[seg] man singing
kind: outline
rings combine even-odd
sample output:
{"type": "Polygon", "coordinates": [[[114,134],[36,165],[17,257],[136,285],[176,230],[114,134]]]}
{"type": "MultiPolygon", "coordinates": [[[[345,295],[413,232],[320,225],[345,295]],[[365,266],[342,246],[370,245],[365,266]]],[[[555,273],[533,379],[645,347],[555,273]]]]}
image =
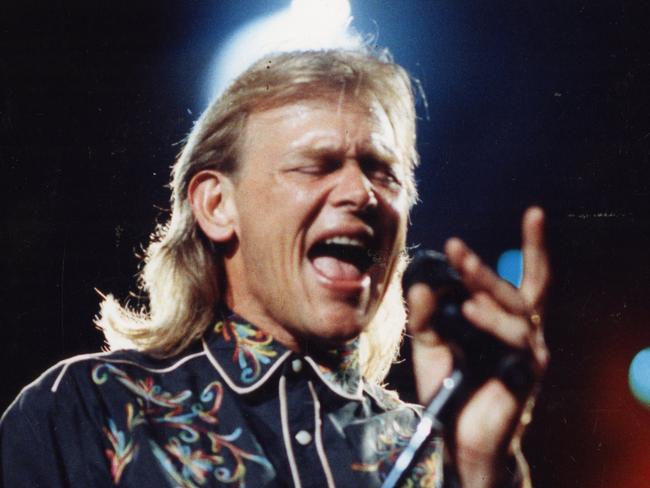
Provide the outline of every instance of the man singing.
{"type": "MultiPolygon", "coordinates": [[[[400,281],[406,258],[404,250],[409,210],[417,198],[413,173],[418,160],[415,145],[415,111],[410,79],[403,69],[382,55],[359,49],[287,53],[266,57],[241,74],[197,121],[173,169],[171,218],[152,235],[139,285],[150,301],[146,311],[123,308],[110,296],[105,297],[98,321],[113,352],[74,357],[53,367],[22,392],[3,417],[1,428],[1,480],[6,487],[197,487],[210,486],[379,487],[414,431],[420,411],[379,386],[394,358],[406,321],[400,281]]],[[[513,393],[497,378],[487,381],[459,409],[456,424],[430,441],[404,479],[403,486],[517,486],[527,484],[525,464],[515,462],[527,404],[548,362],[539,316],[549,275],[539,208],[527,211],[523,225],[525,276],[520,290],[498,279],[458,238],[448,241],[445,252],[470,293],[462,312],[472,324],[528,355],[533,376],[525,387],[513,393]]],[[[435,308],[435,293],[419,284],[407,296],[418,392],[425,403],[437,389],[452,364],[449,349],[428,326],[435,308]]]]}

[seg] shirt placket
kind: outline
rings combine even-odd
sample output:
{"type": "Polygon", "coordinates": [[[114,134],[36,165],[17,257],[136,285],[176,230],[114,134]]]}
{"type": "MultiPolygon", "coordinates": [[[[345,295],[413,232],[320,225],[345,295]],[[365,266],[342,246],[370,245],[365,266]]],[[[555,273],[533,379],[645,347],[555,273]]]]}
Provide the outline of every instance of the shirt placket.
{"type": "Polygon", "coordinates": [[[287,362],[278,383],[280,404],[280,414],[282,425],[283,440],[292,476],[293,484],[296,488],[321,487],[325,486],[331,488],[335,486],[327,455],[322,442],[322,426],[321,405],[314,382],[316,377],[301,357],[295,356],[287,362]]]}

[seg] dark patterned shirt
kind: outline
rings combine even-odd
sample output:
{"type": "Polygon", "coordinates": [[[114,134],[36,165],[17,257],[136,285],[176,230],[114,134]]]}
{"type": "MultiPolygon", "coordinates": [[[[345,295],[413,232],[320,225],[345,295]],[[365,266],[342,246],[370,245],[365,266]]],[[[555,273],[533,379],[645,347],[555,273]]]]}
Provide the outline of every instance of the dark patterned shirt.
{"type": "MultiPolygon", "coordinates": [[[[7,487],[202,487],[206,486],[261,487],[378,487],[411,434],[418,419],[417,408],[401,402],[394,396],[360,377],[357,341],[320,356],[293,353],[254,326],[233,315],[206,332],[204,339],[178,356],[161,360],[131,350],[80,356],[58,363],[22,392],[2,418],[0,432],[1,463],[0,482],[7,487]]],[[[442,482],[442,443],[434,440],[404,486],[440,486],[442,482]]]]}

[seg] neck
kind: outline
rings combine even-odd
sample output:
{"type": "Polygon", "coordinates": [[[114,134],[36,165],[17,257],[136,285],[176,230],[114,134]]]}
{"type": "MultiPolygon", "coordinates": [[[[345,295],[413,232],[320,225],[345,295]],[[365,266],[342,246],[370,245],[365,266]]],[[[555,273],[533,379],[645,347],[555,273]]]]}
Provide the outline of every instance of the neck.
{"type": "Polygon", "coordinates": [[[306,354],[316,357],[331,357],[332,352],[339,350],[345,350],[357,341],[358,337],[341,343],[334,343],[326,341],[321,338],[315,338],[311,340],[305,337],[301,337],[289,331],[286,326],[268,318],[268,314],[263,311],[252,310],[248,307],[240,307],[230,294],[226,295],[225,305],[228,311],[234,313],[260,330],[273,337],[274,340],[289,350],[297,353],[306,354]]]}

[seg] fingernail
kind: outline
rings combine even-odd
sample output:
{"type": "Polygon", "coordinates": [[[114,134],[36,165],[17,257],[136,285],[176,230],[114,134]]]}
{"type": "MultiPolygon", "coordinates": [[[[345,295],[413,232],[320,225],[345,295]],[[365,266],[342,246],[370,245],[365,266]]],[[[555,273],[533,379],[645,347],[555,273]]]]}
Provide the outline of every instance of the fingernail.
{"type": "Polygon", "coordinates": [[[543,218],[544,213],[541,207],[537,206],[533,206],[535,207],[531,207],[529,211],[532,218],[536,220],[543,218]]]}
{"type": "Polygon", "coordinates": [[[462,309],[463,307],[463,312],[468,315],[472,315],[474,314],[476,310],[476,306],[473,302],[469,301],[465,301],[463,304],[462,309]]]}
{"type": "Polygon", "coordinates": [[[475,271],[478,267],[479,266],[479,262],[478,258],[474,255],[472,254],[467,257],[465,261],[465,266],[466,271],[471,272],[475,271]]]}
{"type": "Polygon", "coordinates": [[[462,241],[459,238],[455,237],[451,237],[446,241],[445,246],[445,250],[448,252],[453,251],[455,247],[456,248],[460,249],[462,245],[462,241]]]}

